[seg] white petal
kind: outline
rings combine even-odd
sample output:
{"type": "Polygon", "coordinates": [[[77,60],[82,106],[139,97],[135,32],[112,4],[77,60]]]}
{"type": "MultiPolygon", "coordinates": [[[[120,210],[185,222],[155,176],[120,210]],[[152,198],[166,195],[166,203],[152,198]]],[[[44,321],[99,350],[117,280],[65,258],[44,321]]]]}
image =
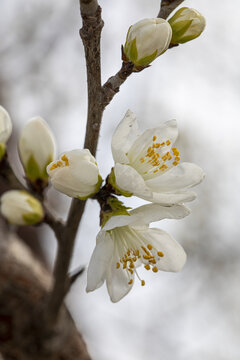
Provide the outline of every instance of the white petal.
{"type": "Polygon", "coordinates": [[[126,155],[132,144],[138,136],[138,126],[135,114],[129,110],[128,110],[123,119],[119,124],[112,138],[112,151],[113,157],[115,162],[124,163],[128,163],[128,158],[126,155]]]}
{"type": "Polygon", "coordinates": [[[163,271],[176,272],[181,271],[186,261],[186,254],[184,250],[180,244],[176,242],[174,238],[167,233],[160,229],[152,228],[153,229],[143,230],[142,234],[148,242],[154,246],[158,251],[162,251],[164,255],[161,259],[157,264],[158,269],[163,271]]]}
{"type": "Polygon", "coordinates": [[[1,106],[0,107],[0,143],[1,143],[5,144],[9,138],[11,134],[12,130],[12,124],[11,119],[7,111],[1,106]]]}
{"type": "Polygon", "coordinates": [[[141,196],[142,199],[155,203],[160,204],[164,206],[171,206],[175,204],[183,203],[195,200],[197,196],[198,195],[194,192],[190,191],[183,192],[180,191],[173,193],[161,193],[153,192],[151,196],[141,196]]]}
{"type": "Polygon", "coordinates": [[[145,225],[149,224],[149,223],[158,221],[164,219],[180,219],[190,214],[190,209],[183,205],[177,205],[169,207],[163,206],[156,204],[148,204],[137,208],[131,211],[129,216],[125,215],[112,216],[107,222],[103,228],[105,231],[113,229],[116,227],[121,227],[129,225],[133,227],[145,225]]]}
{"type": "Polygon", "coordinates": [[[129,192],[141,197],[144,196],[151,196],[151,190],[146,186],[144,181],[142,177],[135,169],[130,166],[117,163],[114,168],[114,170],[116,181],[117,186],[121,189],[129,192]]]}
{"type": "Polygon", "coordinates": [[[87,273],[87,286],[86,291],[88,292],[93,291],[101,286],[106,278],[108,268],[113,255],[114,244],[109,234],[101,231],[98,235],[97,239],[97,243],[90,260],[87,273]]]}
{"type": "Polygon", "coordinates": [[[171,144],[167,147],[166,145],[165,149],[167,153],[168,149],[168,148],[172,146],[176,139],[178,135],[178,131],[177,124],[176,120],[171,120],[164,123],[158,127],[146,130],[142,135],[138,137],[131,147],[131,148],[128,153],[128,157],[132,163],[133,162],[140,156],[144,156],[143,152],[144,153],[147,153],[147,149],[152,146],[153,142],[153,137],[155,136],[157,137],[156,142],[162,143],[163,142],[167,142],[165,141],[170,140],[171,144]]]}
{"type": "Polygon", "coordinates": [[[203,180],[205,175],[202,169],[198,166],[192,163],[180,163],[180,164],[172,168],[168,171],[161,175],[152,179],[145,181],[147,186],[154,192],[169,192],[181,190],[194,186],[198,184],[203,180]]]}
{"type": "Polygon", "coordinates": [[[77,177],[73,176],[73,175],[69,169],[69,167],[64,167],[60,168],[52,174],[51,179],[52,185],[59,191],[71,197],[85,197],[93,193],[96,189],[96,187],[92,185],[86,184],[81,183],[77,177]]]}
{"type": "Polygon", "coordinates": [[[107,273],[107,286],[108,292],[112,302],[116,302],[120,301],[123,297],[127,295],[132,288],[134,282],[134,280],[132,284],[128,284],[130,278],[127,274],[127,271],[122,269],[122,268],[117,269],[116,266],[116,262],[112,260],[111,265],[107,273]]]}

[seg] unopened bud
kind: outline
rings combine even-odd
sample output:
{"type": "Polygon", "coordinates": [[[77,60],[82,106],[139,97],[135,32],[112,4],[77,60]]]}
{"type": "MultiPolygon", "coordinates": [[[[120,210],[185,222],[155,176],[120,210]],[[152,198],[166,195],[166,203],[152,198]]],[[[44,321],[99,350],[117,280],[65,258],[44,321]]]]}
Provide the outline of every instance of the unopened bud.
{"type": "Polygon", "coordinates": [[[171,43],[173,44],[184,43],[192,40],[198,37],[203,31],[205,27],[206,23],[205,19],[197,10],[185,7],[183,7],[176,12],[173,17],[169,19],[169,23],[172,29],[172,36],[171,43]]]}
{"type": "Polygon", "coordinates": [[[6,148],[6,144],[12,132],[12,124],[11,119],[7,111],[1,106],[0,107],[0,162],[3,157],[5,153],[6,148]]]}
{"type": "Polygon", "coordinates": [[[59,191],[71,197],[75,197],[84,200],[90,197],[98,192],[102,183],[102,179],[100,175],[96,160],[87,149],[80,149],[78,150],[73,150],[65,153],[60,156],[60,159],[53,162],[48,165],[47,170],[51,180],[52,185],[59,191]]]}
{"type": "Polygon", "coordinates": [[[20,136],[19,143],[19,153],[22,164],[25,170],[26,176],[33,183],[40,180],[47,183],[48,177],[46,170],[47,165],[54,159],[55,155],[55,141],[51,131],[47,123],[41,117],[37,117],[30,120],[28,124],[24,127],[20,136]]]}
{"type": "Polygon", "coordinates": [[[166,51],[169,46],[171,40],[172,32],[171,28],[166,20],[159,18],[153,18],[149,19],[144,19],[131,26],[128,31],[124,48],[124,53],[127,59],[133,63],[137,66],[143,67],[147,66],[154,60],[164,52],[166,51]]]}
{"type": "Polygon", "coordinates": [[[41,203],[34,197],[25,191],[17,190],[12,190],[4,193],[1,198],[1,212],[3,216],[7,219],[9,223],[17,225],[33,225],[41,222],[44,216],[44,212],[41,203]]]}

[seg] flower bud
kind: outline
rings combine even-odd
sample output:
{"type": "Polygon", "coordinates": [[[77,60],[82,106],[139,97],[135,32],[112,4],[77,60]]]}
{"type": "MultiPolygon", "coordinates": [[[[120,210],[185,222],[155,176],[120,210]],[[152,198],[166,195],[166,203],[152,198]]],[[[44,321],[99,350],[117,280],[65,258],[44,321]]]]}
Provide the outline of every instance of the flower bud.
{"type": "Polygon", "coordinates": [[[11,119],[7,111],[1,106],[0,107],[0,162],[3,156],[4,156],[6,147],[6,143],[8,140],[12,132],[12,124],[11,119]]]}
{"type": "Polygon", "coordinates": [[[34,197],[25,191],[17,190],[12,190],[4,193],[1,198],[1,212],[3,216],[7,219],[9,223],[17,225],[33,225],[41,222],[44,216],[44,212],[41,203],[34,197]]]}
{"type": "Polygon", "coordinates": [[[46,166],[54,159],[55,155],[55,141],[51,131],[44,119],[37,117],[30,120],[27,125],[23,129],[19,141],[19,155],[27,177],[31,182],[35,182],[39,179],[45,183],[47,183],[48,177],[46,170],[46,166]]]}
{"type": "Polygon", "coordinates": [[[50,177],[53,186],[59,191],[71,197],[75,197],[84,200],[98,192],[102,183],[102,179],[99,173],[98,167],[95,159],[87,149],[81,149],[77,150],[73,150],[65,153],[60,156],[60,160],[55,161],[49,164],[47,168],[47,171],[50,177]]]}
{"type": "Polygon", "coordinates": [[[134,65],[142,67],[148,66],[152,61],[166,51],[169,46],[171,40],[172,32],[171,28],[166,20],[159,18],[153,18],[151,19],[144,19],[131,26],[128,31],[124,48],[124,53],[127,59],[134,63],[134,65]]]}
{"type": "Polygon", "coordinates": [[[173,44],[184,43],[192,40],[198,37],[203,31],[205,27],[206,23],[205,19],[199,12],[194,9],[183,7],[175,13],[173,17],[169,19],[169,23],[172,29],[172,36],[171,43],[173,44]]]}

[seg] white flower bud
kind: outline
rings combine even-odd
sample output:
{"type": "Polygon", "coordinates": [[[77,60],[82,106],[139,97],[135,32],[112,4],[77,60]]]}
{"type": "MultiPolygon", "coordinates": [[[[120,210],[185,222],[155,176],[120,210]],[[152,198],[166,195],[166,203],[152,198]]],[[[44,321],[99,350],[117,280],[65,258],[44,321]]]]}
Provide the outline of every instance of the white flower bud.
{"type": "Polygon", "coordinates": [[[173,17],[169,19],[169,23],[172,28],[172,38],[171,43],[173,44],[184,43],[192,40],[198,37],[203,31],[206,25],[205,19],[197,10],[185,7],[183,7],[175,13],[173,17]]]}
{"type": "Polygon", "coordinates": [[[55,161],[48,165],[47,170],[51,180],[53,186],[59,191],[71,197],[75,197],[83,200],[93,195],[99,191],[102,181],[95,158],[91,154],[88,149],[81,149],[77,150],[73,150],[65,153],[60,156],[60,160],[55,161]]]}
{"type": "Polygon", "coordinates": [[[169,46],[171,39],[172,33],[171,28],[166,20],[159,18],[154,18],[150,19],[144,19],[131,26],[128,31],[124,48],[124,52],[128,60],[132,61],[136,66],[148,66],[156,58],[166,51],[169,46]]]}
{"type": "Polygon", "coordinates": [[[1,198],[1,212],[3,216],[7,219],[9,223],[17,225],[33,225],[41,222],[44,216],[44,212],[41,203],[34,197],[25,191],[17,190],[12,190],[4,193],[1,198]]]}
{"type": "Polygon", "coordinates": [[[23,128],[19,141],[19,155],[27,177],[30,181],[34,182],[39,179],[47,183],[48,176],[46,171],[46,167],[55,157],[55,141],[52,133],[47,123],[41,117],[37,117],[30,120],[27,125],[23,128]]]}
{"type": "Polygon", "coordinates": [[[1,106],[0,107],[0,162],[5,153],[6,143],[8,140],[12,132],[12,124],[11,119],[7,111],[1,106]]]}

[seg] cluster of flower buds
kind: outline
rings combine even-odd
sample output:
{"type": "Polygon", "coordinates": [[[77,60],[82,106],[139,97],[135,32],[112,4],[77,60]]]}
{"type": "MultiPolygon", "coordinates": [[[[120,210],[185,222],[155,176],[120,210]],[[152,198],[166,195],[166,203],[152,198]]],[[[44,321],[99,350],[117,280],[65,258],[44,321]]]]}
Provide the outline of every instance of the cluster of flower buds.
{"type": "Polygon", "coordinates": [[[174,45],[187,42],[196,38],[202,33],[205,27],[205,18],[196,10],[185,7],[177,11],[174,16],[167,21],[161,18],[156,18],[144,19],[136,23],[129,28],[123,50],[124,50],[123,60],[130,61],[134,64],[136,70],[140,70],[150,65],[149,64],[154,60],[161,55],[168,49],[170,45],[174,45]]]}

